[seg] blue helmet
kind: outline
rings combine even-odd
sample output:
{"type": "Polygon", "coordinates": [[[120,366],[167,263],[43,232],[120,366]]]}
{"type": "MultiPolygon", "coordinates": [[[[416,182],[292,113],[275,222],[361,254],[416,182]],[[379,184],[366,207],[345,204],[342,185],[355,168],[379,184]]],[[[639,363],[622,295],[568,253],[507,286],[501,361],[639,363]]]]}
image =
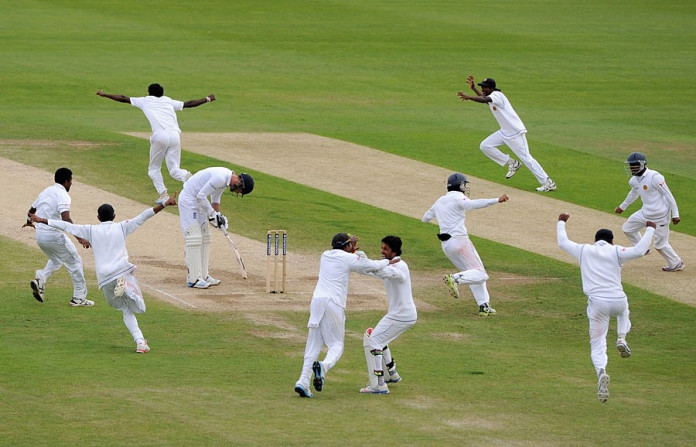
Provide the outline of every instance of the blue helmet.
{"type": "Polygon", "coordinates": [[[643,172],[647,164],[647,160],[646,156],[642,153],[638,152],[634,152],[629,155],[627,159],[624,163],[624,167],[627,172],[631,175],[637,175],[643,172]]]}
{"type": "Polygon", "coordinates": [[[469,182],[464,174],[460,173],[453,173],[448,177],[447,184],[447,191],[458,191],[462,192],[468,196],[469,191],[468,184],[469,182]]]}

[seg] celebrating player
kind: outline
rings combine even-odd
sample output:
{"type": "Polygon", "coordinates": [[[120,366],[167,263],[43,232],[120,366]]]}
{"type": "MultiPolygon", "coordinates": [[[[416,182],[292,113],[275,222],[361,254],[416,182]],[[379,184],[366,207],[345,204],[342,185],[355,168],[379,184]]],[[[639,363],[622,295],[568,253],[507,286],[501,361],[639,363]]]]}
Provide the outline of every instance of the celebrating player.
{"type": "Polygon", "coordinates": [[[475,92],[476,96],[469,96],[460,91],[458,95],[462,101],[470,100],[479,103],[488,104],[493,115],[500,125],[500,129],[492,134],[482,141],[480,148],[484,154],[501,166],[508,165],[507,179],[511,178],[521,166],[521,163],[498,149],[503,144],[507,145],[533,174],[541,185],[536,190],[542,192],[548,192],[556,189],[556,184],[547,174],[538,162],[531,156],[526,138],[526,128],[506,97],[496,86],[496,81],[488,77],[478,84],[481,88],[481,92],[475,85],[474,78],[470,75],[467,79],[470,88],[475,92]]]}
{"type": "Polygon", "coordinates": [[[209,273],[208,268],[210,252],[211,236],[209,226],[209,221],[214,227],[227,229],[228,220],[220,211],[220,203],[223,192],[229,187],[232,192],[244,195],[251,193],[254,187],[253,177],[246,173],[238,174],[231,170],[223,167],[211,167],[199,171],[185,182],[178,204],[181,225],[185,240],[185,259],[188,270],[187,283],[188,287],[203,289],[220,284],[220,280],[213,278],[209,273]]]}
{"type": "MultiPolygon", "coordinates": [[[[70,302],[70,306],[91,306],[95,303],[87,298],[87,288],[84,276],[82,260],[78,254],[74,244],[67,236],[57,229],[48,226],[42,223],[34,226],[30,216],[35,214],[46,219],[61,219],[72,224],[70,215],[71,203],[71,198],[69,194],[72,184],[72,171],[64,167],[55,171],[54,178],[55,184],[44,189],[30,207],[27,216],[27,221],[23,226],[30,226],[36,228],[36,242],[49,259],[44,269],[36,271],[35,279],[30,282],[34,298],[40,302],[44,302],[45,294],[45,284],[48,280],[61,266],[65,265],[70,274],[73,284],[73,296],[70,302]]],[[[77,237],[78,242],[85,248],[89,248],[90,244],[87,240],[77,237]]]]}
{"type": "Polygon", "coordinates": [[[162,162],[165,161],[171,177],[177,180],[184,182],[191,176],[190,172],[180,168],[181,153],[180,130],[177,119],[176,112],[187,108],[197,107],[208,102],[216,101],[215,95],[211,94],[204,98],[191,100],[184,102],[164,96],[164,88],[159,84],[154,83],[148,86],[148,97],[130,97],[122,95],[104,93],[101,89],[96,92],[97,96],[105,97],[121,103],[128,103],[142,110],[151,125],[152,133],[150,140],[150,160],[148,168],[148,173],[159,195],[156,203],[164,203],[168,198],[167,190],[161,173],[162,162]]]}
{"type": "Polygon", "coordinates": [[[603,403],[608,400],[610,376],[605,372],[608,361],[606,337],[608,333],[610,317],[616,317],[618,338],[616,344],[622,358],[630,358],[631,352],[626,342],[626,337],[631,327],[627,297],[621,284],[621,269],[626,262],[639,258],[645,254],[651,243],[656,224],[650,221],[645,222],[646,229],[645,233],[635,246],[628,248],[613,245],[613,233],[607,229],[601,229],[596,232],[594,244],[578,244],[569,240],[566,231],[566,224],[570,214],[563,213],[558,216],[557,229],[557,236],[559,247],[577,259],[580,265],[583,290],[588,299],[587,313],[591,347],[591,357],[598,379],[598,399],[603,403]]]}
{"type": "Polygon", "coordinates": [[[478,254],[470,239],[465,225],[466,211],[483,208],[508,201],[508,196],[504,194],[498,198],[473,200],[466,196],[469,192],[468,181],[465,175],[460,173],[454,173],[449,176],[447,182],[447,193],[439,198],[423,216],[422,221],[429,222],[436,218],[441,232],[437,235],[441,242],[442,250],[454,265],[461,270],[457,273],[445,275],[444,280],[454,298],[459,298],[458,284],[468,284],[479,307],[479,316],[496,315],[496,310],[490,307],[490,297],[485,283],[489,278],[478,254]]]}
{"type": "Polygon", "coordinates": [[[320,259],[318,281],[313,294],[310,307],[309,327],[301,374],[295,385],[295,391],[302,397],[314,397],[309,388],[310,377],[313,373],[313,385],[316,391],[322,391],[325,379],[325,375],[338,361],[343,353],[345,333],[345,310],[350,276],[351,272],[365,273],[382,269],[388,265],[398,263],[399,259],[373,261],[356,253],[358,238],[345,233],[337,233],[332,240],[332,249],[323,252],[320,259]],[[316,361],[324,345],[329,348],[323,361],[316,361]]]}
{"type": "Polygon", "coordinates": [[[135,313],[145,313],[146,308],[140,288],[136,279],[133,274],[136,267],[129,262],[126,244],[126,237],[140,227],[147,220],[162,210],[166,206],[176,204],[176,192],[172,198],[168,198],[164,203],[146,210],[136,217],[132,219],[114,223],[116,215],[112,206],[108,204],[101,205],[98,209],[97,214],[100,225],[75,225],[71,223],[59,220],[41,218],[34,214],[30,216],[32,221],[65,231],[82,238],[90,242],[94,252],[95,265],[99,289],[103,291],[105,298],[111,307],[122,311],[124,323],[130,332],[136,344],[136,353],[144,353],[149,352],[150,348],[139,327],[135,313]]]}
{"type": "MultiPolygon", "coordinates": [[[[416,323],[417,319],[417,313],[412,294],[410,272],[407,264],[402,260],[395,264],[391,264],[380,270],[369,273],[384,280],[389,305],[387,313],[372,330],[368,330],[364,337],[364,343],[370,383],[359,391],[362,393],[381,394],[389,394],[388,383],[395,383],[402,380],[396,369],[396,365],[388,345],[416,323]]],[[[402,240],[396,236],[386,236],[381,241],[381,252],[384,259],[401,259],[402,240]]]]}
{"type": "Polygon", "coordinates": [[[669,227],[670,221],[676,226],[680,221],[679,212],[676,201],[665,181],[664,177],[659,172],[647,168],[647,157],[638,151],[629,155],[625,164],[626,170],[631,176],[629,183],[631,189],[622,204],[615,209],[615,213],[620,214],[640,196],[643,205],[639,210],[633,213],[621,228],[633,244],[637,244],[641,237],[640,231],[648,220],[656,222],[656,226],[654,248],[663,256],[667,263],[661,270],[669,272],[683,271],[684,263],[669,243],[669,227]]]}

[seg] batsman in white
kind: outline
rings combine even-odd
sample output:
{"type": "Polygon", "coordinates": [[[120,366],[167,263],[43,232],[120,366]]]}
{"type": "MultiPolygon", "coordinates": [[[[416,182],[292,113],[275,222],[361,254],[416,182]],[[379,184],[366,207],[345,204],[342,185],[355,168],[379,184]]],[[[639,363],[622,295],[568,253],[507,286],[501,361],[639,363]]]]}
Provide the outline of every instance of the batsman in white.
{"type": "Polygon", "coordinates": [[[644,256],[652,241],[652,237],[655,230],[655,223],[647,220],[645,233],[635,246],[627,248],[613,244],[613,234],[611,230],[601,229],[596,232],[594,244],[578,244],[568,239],[566,231],[566,223],[570,216],[566,212],[558,216],[557,229],[558,246],[579,261],[583,290],[588,299],[587,312],[591,350],[591,357],[598,379],[597,395],[599,400],[604,403],[609,399],[609,385],[610,377],[606,372],[607,362],[607,336],[611,317],[616,317],[618,334],[616,346],[622,358],[630,358],[631,352],[626,342],[626,336],[631,328],[628,300],[621,283],[621,271],[624,264],[629,261],[644,256]]]}
{"type": "Polygon", "coordinates": [[[386,236],[381,241],[381,251],[383,259],[391,260],[399,258],[400,262],[388,266],[380,270],[368,273],[384,280],[389,307],[387,313],[373,329],[368,329],[364,335],[363,343],[366,357],[369,381],[368,385],[360,390],[361,393],[380,394],[385,394],[389,393],[388,383],[396,383],[402,380],[396,369],[396,365],[388,345],[417,323],[417,312],[412,295],[410,273],[407,263],[401,259],[402,247],[402,240],[396,236],[386,236]]]}
{"type": "Polygon", "coordinates": [[[148,86],[148,97],[129,97],[124,95],[104,93],[101,89],[96,92],[97,96],[105,97],[118,102],[130,104],[142,110],[151,125],[152,133],[150,140],[150,159],[148,169],[148,173],[159,195],[157,203],[164,203],[168,198],[167,190],[161,172],[162,162],[165,161],[171,177],[184,183],[192,174],[188,171],[180,168],[181,154],[180,130],[177,119],[176,112],[188,108],[197,107],[208,102],[216,101],[215,95],[211,94],[204,98],[191,100],[184,102],[164,96],[164,88],[159,84],[155,83],[148,86]]]}
{"type": "Polygon", "coordinates": [[[668,264],[662,268],[663,271],[672,272],[683,270],[685,264],[669,243],[670,223],[677,225],[680,221],[679,211],[675,199],[666,183],[664,176],[657,171],[647,168],[647,157],[638,151],[629,155],[624,165],[630,177],[629,182],[631,189],[623,202],[615,209],[615,213],[620,214],[640,196],[643,205],[639,210],[633,213],[621,228],[633,244],[637,244],[641,237],[640,231],[648,220],[656,223],[654,248],[664,257],[668,264]]]}
{"type": "Polygon", "coordinates": [[[480,148],[484,154],[501,166],[507,165],[508,169],[506,179],[512,178],[521,166],[521,163],[498,149],[503,144],[507,145],[512,151],[533,174],[541,186],[535,189],[540,192],[546,192],[556,190],[556,185],[541,166],[532,156],[529,151],[529,147],[526,138],[526,128],[506,97],[496,86],[496,81],[488,77],[477,85],[481,87],[481,91],[476,87],[474,79],[470,74],[467,79],[469,86],[476,96],[467,95],[460,91],[457,96],[463,101],[468,100],[488,105],[494,117],[500,125],[500,129],[492,134],[482,141],[480,148]]]}
{"type": "Polygon", "coordinates": [[[187,283],[188,287],[203,289],[220,284],[220,280],[213,278],[208,271],[210,254],[211,236],[209,223],[215,227],[227,229],[229,220],[220,212],[220,203],[223,192],[229,187],[230,191],[244,195],[251,193],[254,187],[253,177],[246,173],[238,174],[228,168],[220,167],[211,167],[199,171],[184,183],[184,187],[180,195],[178,205],[181,226],[185,241],[185,260],[188,270],[187,283]]]}
{"type": "Polygon", "coordinates": [[[447,193],[439,198],[423,216],[422,221],[429,222],[436,218],[439,225],[440,233],[436,236],[440,239],[443,252],[460,271],[457,273],[445,275],[444,280],[454,298],[459,298],[458,284],[468,284],[479,307],[479,316],[487,316],[496,314],[496,310],[490,307],[490,299],[486,284],[489,277],[477,252],[469,237],[465,224],[466,216],[466,211],[483,208],[499,203],[508,202],[508,196],[504,194],[498,198],[473,200],[468,197],[469,192],[468,181],[465,175],[460,173],[454,173],[449,176],[447,182],[447,193]]]}
{"type": "MultiPolygon", "coordinates": [[[[56,170],[54,177],[55,184],[44,189],[32,204],[27,215],[27,222],[23,225],[36,228],[36,240],[39,247],[49,258],[45,268],[35,272],[35,279],[30,282],[33,295],[38,302],[44,302],[45,296],[45,285],[48,280],[61,266],[65,265],[70,274],[73,284],[73,295],[70,302],[70,306],[90,306],[95,305],[93,301],[86,299],[87,290],[82,261],[72,241],[61,231],[43,224],[34,225],[30,216],[35,214],[46,219],[60,219],[67,222],[72,223],[70,215],[71,205],[71,198],[69,194],[72,184],[72,170],[63,167],[56,170]]],[[[85,248],[89,248],[90,244],[87,240],[77,237],[78,242],[85,248]]]]}
{"type": "Polygon", "coordinates": [[[302,370],[300,376],[295,385],[295,391],[302,397],[314,397],[310,390],[310,378],[313,374],[313,385],[316,391],[322,391],[326,373],[335,366],[343,353],[345,333],[345,311],[350,275],[351,271],[365,274],[369,271],[380,270],[388,265],[398,263],[399,259],[373,261],[356,253],[358,238],[345,233],[337,233],[332,239],[332,249],[323,252],[320,259],[318,281],[311,300],[307,339],[302,370]],[[329,348],[323,361],[316,361],[324,345],[329,348]]]}
{"type": "Polygon", "coordinates": [[[169,205],[176,205],[176,193],[164,202],[146,210],[134,218],[116,223],[114,221],[116,217],[113,207],[109,204],[102,204],[97,211],[97,218],[101,223],[97,225],[77,225],[59,220],[41,218],[35,214],[31,216],[32,221],[37,222],[65,231],[89,241],[93,249],[98,286],[103,292],[106,300],[110,306],[118,310],[122,311],[124,323],[131,334],[136,344],[136,353],[147,353],[150,348],[139,327],[135,313],[145,313],[146,306],[139,286],[134,274],[136,267],[130,263],[126,245],[126,237],[132,233],[153,216],[169,205]]]}

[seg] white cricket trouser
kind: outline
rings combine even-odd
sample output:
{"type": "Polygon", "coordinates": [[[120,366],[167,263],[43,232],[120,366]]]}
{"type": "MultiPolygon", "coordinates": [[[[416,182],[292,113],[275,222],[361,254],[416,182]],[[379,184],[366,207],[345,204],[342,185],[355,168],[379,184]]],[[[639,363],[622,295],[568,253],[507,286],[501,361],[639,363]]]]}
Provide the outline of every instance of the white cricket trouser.
{"type": "Polygon", "coordinates": [[[63,264],[69,272],[72,280],[74,289],[73,293],[73,297],[80,299],[86,298],[87,294],[87,288],[83,270],[82,259],[78,254],[75,246],[71,240],[66,234],[56,231],[46,231],[36,230],[36,237],[37,244],[49,259],[43,270],[36,270],[36,278],[40,279],[42,283],[46,283],[53,273],[55,273],[63,264]]]}
{"type": "Polygon", "coordinates": [[[510,156],[502,152],[497,148],[505,143],[512,151],[537,179],[539,183],[543,185],[549,177],[541,166],[530,154],[525,132],[514,137],[510,138],[504,136],[500,130],[489,136],[481,142],[480,148],[483,153],[502,167],[508,163],[510,156]]]}
{"type": "Polygon", "coordinates": [[[681,262],[681,259],[669,243],[669,236],[670,232],[669,227],[671,220],[669,213],[662,217],[657,219],[647,218],[643,213],[642,208],[633,213],[623,225],[622,229],[633,245],[637,244],[640,240],[642,236],[640,231],[645,229],[645,223],[649,220],[655,222],[656,226],[654,234],[654,247],[665,259],[670,267],[674,267],[681,262]]]}
{"type": "Polygon", "coordinates": [[[370,344],[370,348],[374,350],[381,350],[411,327],[416,324],[415,320],[406,322],[394,320],[385,316],[379,322],[372,332],[369,338],[370,344]]]}
{"type": "Polygon", "coordinates": [[[183,235],[186,236],[186,231],[189,226],[193,224],[198,224],[199,226],[208,225],[208,220],[207,209],[199,205],[195,197],[193,197],[184,191],[182,191],[178,199],[178,206],[181,226],[183,235]]]}
{"type": "Polygon", "coordinates": [[[114,289],[117,283],[117,279],[104,285],[102,290],[106,300],[112,308],[122,311],[124,323],[136,342],[140,339],[145,339],[139,327],[135,313],[145,313],[146,307],[139,284],[132,273],[124,274],[125,286],[125,293],[119,297],[115,296],[114,289]]]}
{"type": "Polygon", "coordinates": [[[310,382],[310,378],[312,374],[312,365],[318,358],[324,345],[328,346],[328,351],[322,363],[325,373],[334,367],[342,355],[344,348],[345,326],[345,312],[343,308],[332,302],[329,298],[320,297],[316,297],[312,300],[327,300],[319,306],[313,305],[311,309],[323,309],[323,315],[310,315],[310,322],[319,319],[318,327],[309,327],[302,370],[298,383],[309,389],[310,382]]]}
{"type": "Polygon", "coordinates": [[[445,254],[450,260],[460,271],[452,276],[457,284],[468,284],[476,301],[479,306],[490,302],[490,298],[486,285],[486,281],[490,278],[487,274],[480,258],[471,240],[466,236],[454,237],[442,242],[442,249],[445,254]]]}
{"type": "Polygon", "coordinates": [[[178,132],[174,131],[157,131],[150,137],[150,160],[148,168],[148,173],[158,193],[162,193],[167,190],[161,172],[162,162],[165,161],[169,172],[172,178],[179,181],[184,182],[189,172],[180,168],[181,150],[180,136],[178,132]]]}
{"type": "Polygon", "coordinates": [[[593,297],[588,297],[587,315],[589,323],[589,331],[591,350],[591,359],[597,373],[602,369],[606,369],[608,360],[607,353],[607,336],[611,317],[616,317],[617,321],[617,334],[628,334],[631,328],[631,323],[629,319],[629,310],[627,298],[605,299],[593,297]]]}

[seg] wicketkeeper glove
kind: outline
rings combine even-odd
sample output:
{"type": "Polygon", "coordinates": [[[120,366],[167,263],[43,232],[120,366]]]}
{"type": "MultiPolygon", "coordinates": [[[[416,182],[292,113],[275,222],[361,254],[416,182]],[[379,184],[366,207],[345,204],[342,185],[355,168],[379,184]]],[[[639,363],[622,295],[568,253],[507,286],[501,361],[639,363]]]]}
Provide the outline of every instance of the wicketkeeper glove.
{"type": "Polygon", "coordinates": [[[228,227],[228,221],[226,217],[220,213],[216,211],[209,219],[209,221],[215,228],[224,229],[226,230],[228,227]]]}

